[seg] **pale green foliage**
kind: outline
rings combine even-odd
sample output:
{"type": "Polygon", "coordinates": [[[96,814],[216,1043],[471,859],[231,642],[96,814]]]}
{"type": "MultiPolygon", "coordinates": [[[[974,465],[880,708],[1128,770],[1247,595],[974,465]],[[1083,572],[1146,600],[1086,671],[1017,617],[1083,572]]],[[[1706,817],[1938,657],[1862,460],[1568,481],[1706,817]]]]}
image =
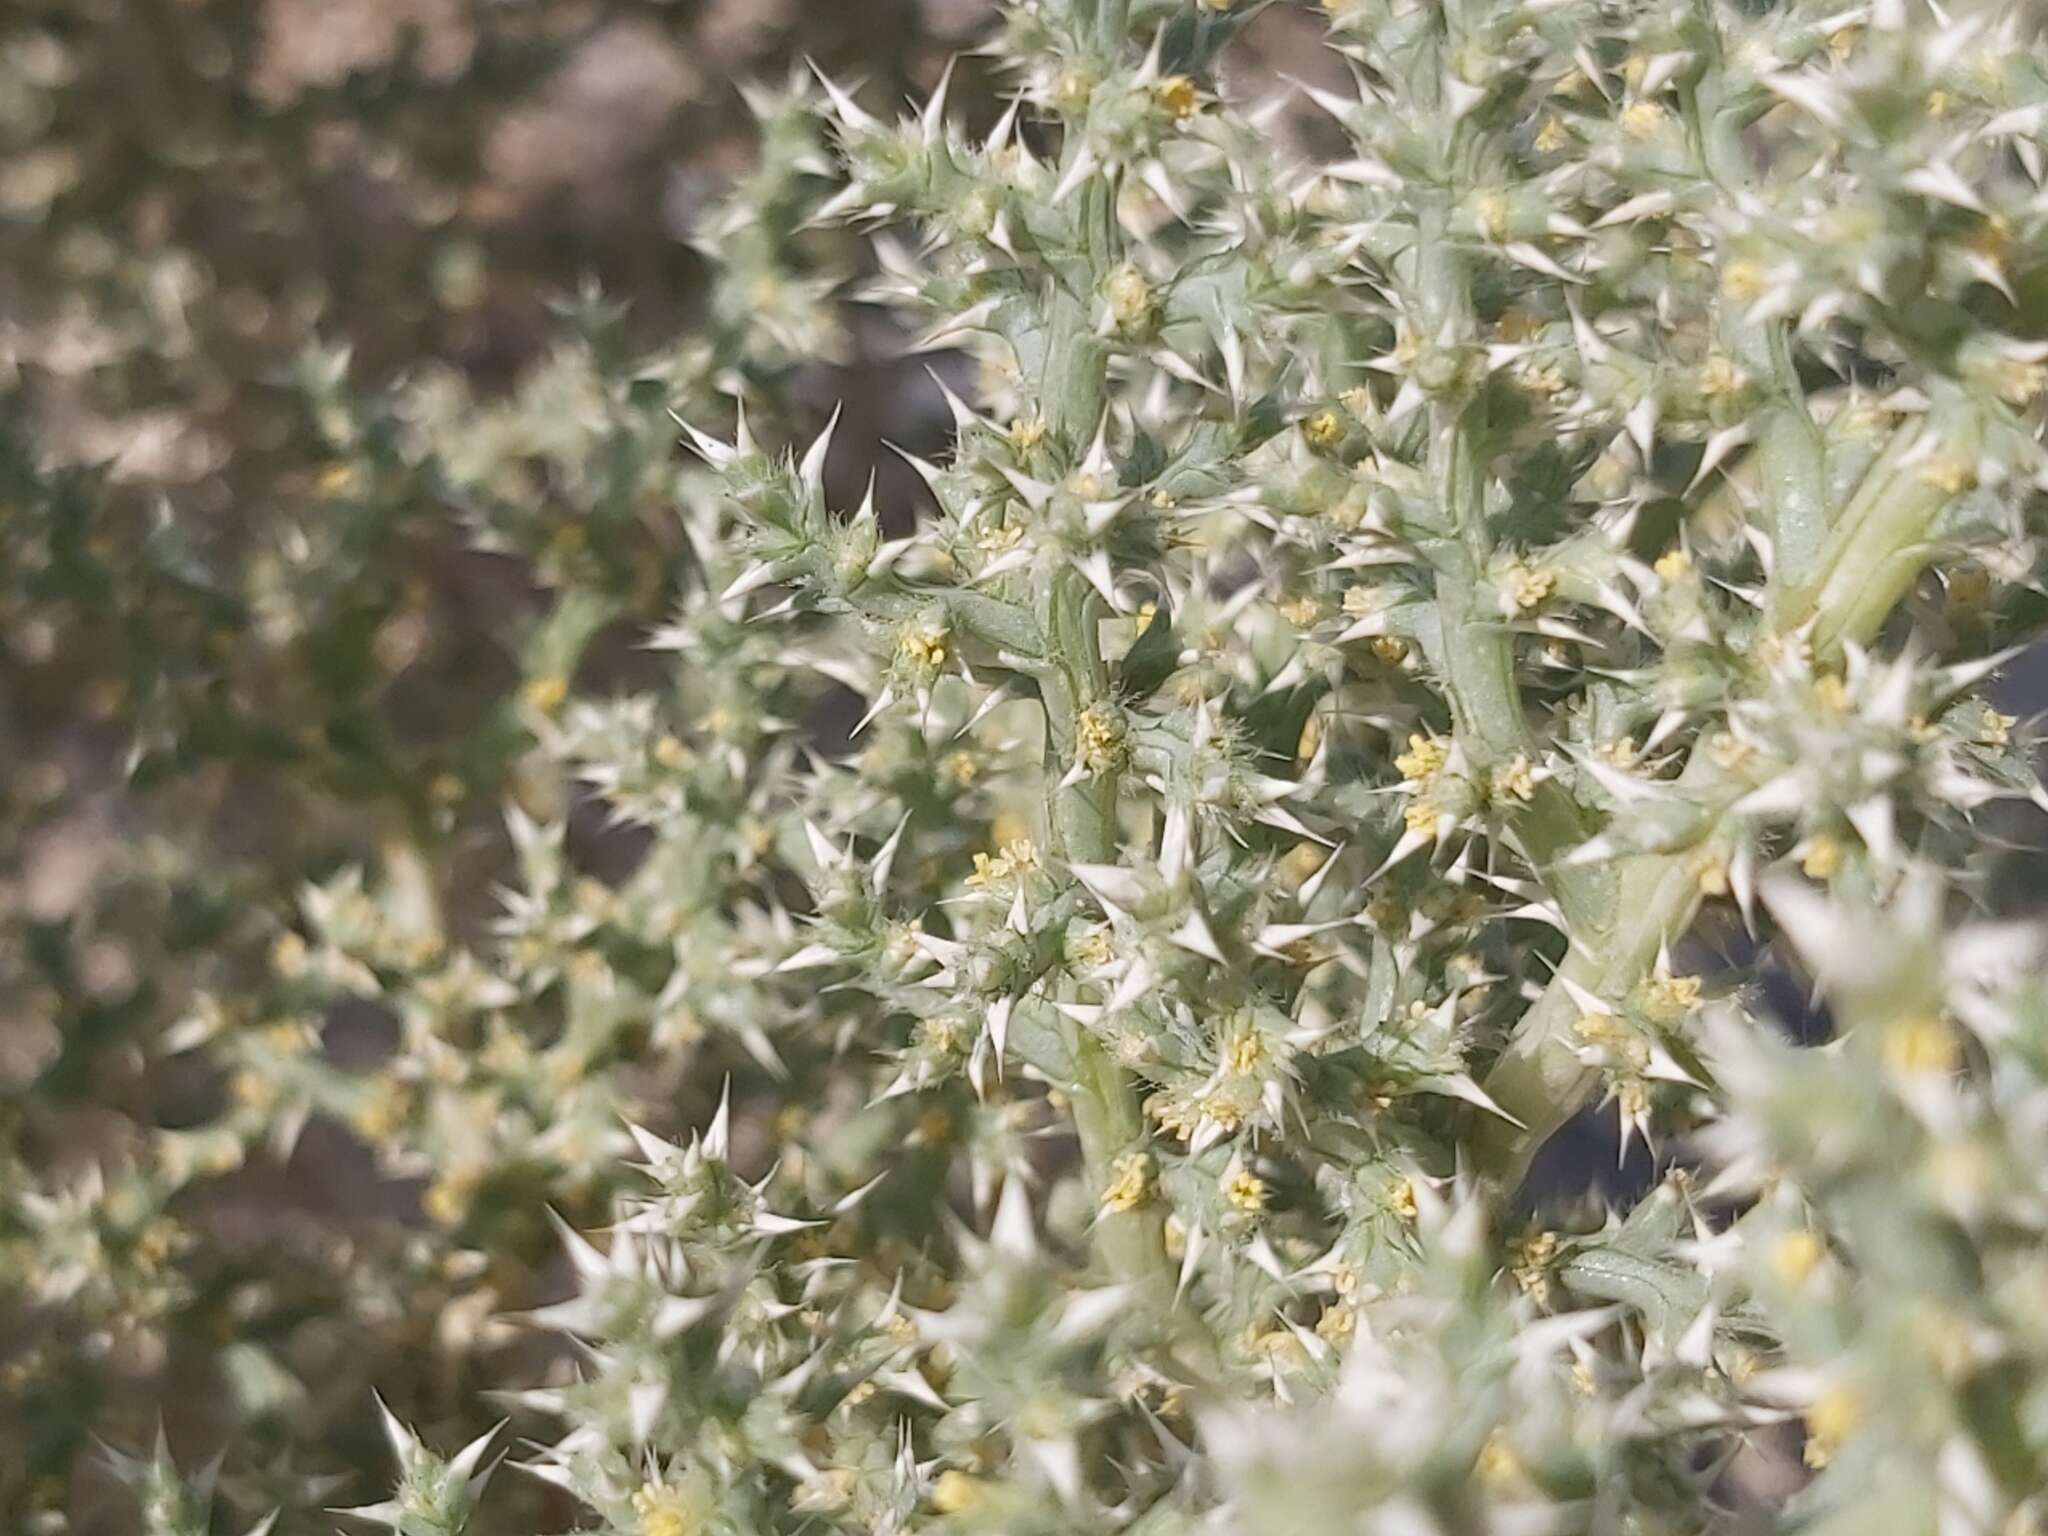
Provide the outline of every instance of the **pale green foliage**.
{"type": "MultiPolygon", "coordinates": [[[[454,942],[416,857],[312,889],[282,968],[304,1007],[353,991],[399,1018],[399,1051],[367,1077],[343,1073],[288,1034],[192,1028],[243,1073],[243,1107],[178,1144],[241,1146],[318,1111],[348,1119],[454,1240],[486,1247],[506,1203],[611,1205],[590,1239],[566,1232],[574,1293],[524,1319],[577,1340],[581,1365],[515,1393],[544,1429],[524,1463],[614,1532],[1666,1532],[1737,1528],[1736,1454],[1801,1421],[1812,1480],[1768,1517],[1786,1531],[2031,1532],[2048,1468],[2042,931],[2014,911],[1983,848],[2007,802],[2043,801],[2020,725],[1989,706],[1986,681],[2040,626],[2046,81],[2031,8],[1332,3],[1331,42],[1355,89],[1313,94],[1349,147],[1331,164],[1282,153],[1271,106],[1223,99],[1214,66],[1252,7],[1185,0],[1039,0],[1009,8],[990,49],[1018,96],[987,136],[969,136],[939,94],[901,121],[823,85],[840,186],[817,217],[877,229],[873,299],[979,370],[922,511],[827,499],[831,430],[804,448],[695,391],[677,510],[690,552],[654,695],[574,698],[573,662],[610,608],[573,577],[533,643],[521,713],[541,779],[589,791],[648,843],[616,884],[578,874],[548,805],[510,815],[518,869],[490,944],[454,942]],[[1514,1197],[1541,1143],[1582,1109],[1611,1101],[1623,1127],[1684,1162],[1634,1206],[1523,1229],[1514,1197]],[[1761,959],[1709,973],[1700,935],[1748,929],[1796,949],[1841,1034],[1824,1048],[1789,1045],[1763,1008],[1761,959]],[[854,745],[824,752],[814,722],[859,696],[854,745]]],[[[403,1437],[398,1529],[460,1530],[481,1441],[445,1468],[403,1437]]],[[[733,216],[706,243],[742,264],[768,260],[733,216]]]]}

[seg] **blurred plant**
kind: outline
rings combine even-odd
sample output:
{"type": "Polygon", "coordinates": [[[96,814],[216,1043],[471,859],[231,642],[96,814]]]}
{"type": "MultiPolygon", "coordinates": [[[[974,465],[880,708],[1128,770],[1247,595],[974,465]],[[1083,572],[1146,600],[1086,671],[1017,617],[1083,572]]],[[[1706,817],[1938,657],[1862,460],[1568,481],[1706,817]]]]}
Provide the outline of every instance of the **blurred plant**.
{"type": "MultiPolygon", "coordinates": [[[[541,457],[571,487],[608,462],[603,434],[556,431],[546,399],[675,400],[702,468],[650,474],[626,505],[676,499],[681,537],[649,647],[673,658],[652,692],[579,694],[576,658],[634,585],[587,500],[507,718],[527,789],[507,815],[518,868],[491,933],[472,938],[441,909],[445,875],[412,847],[312,883],[264,978],[224,974],[166,1042],[222,1069],[227,1101],[100,1182],[13,1199],[13,1268],[47,1306],[134,1314],[169,1194],[322,1117],[350,1124],[388,1175],[421,1179],[421,1222],[397,1253],[336,1265],[351,1315],[450,1331],[533,1431],[521,1470],[572,1499],[585,1528],[645,1536],[811,1530],[1442,1532],[2039,1530],[2043,1469],[2041,939],[1985,843],[2041,793],[2021,723],[1993,708],[1985,685],[2038,630],[2048,287],[2040,19],[2029,9],[1333,0],[1328,23],[1352,89],[1308,91],[1348,145],[1329,162],[1284,162],[1264,108],[1218,91],[1224,51],[1259,6],[1220,0],[1035,0],[1008,8],[989,47],[1015,102],[985,135],[957,126],[944,87],[903,122],[822,84],[841,184],[812,217],[876,230],[872,299],[979,369],[943,463],[911,456],[927,509],[827,497],[831,429],[801,452],[768,440],[745,373],[618,374],[604,349],[498,424],[405,396],[393,458],[434,464],[482,539],[548,565],[541,487],[462,467],[464,441],[541,457]],[[1674,1157],[1641,1200],[1520,1213],[1524,1175],[1551,1134],[1594,1104],[1674,1157]],[[571,850],[569,809],[587,794],[639,839],[631,868],[599,878],[571,850]],[[1789,966],[1828,1004],[1836,1040],[1795,1047],[1769,1017],[1765,981],[1789,966]],[[499,1322],[552,1206],[568,1266],[566,1299],[499,1322]],[[314,1049],[343,999],[391,1018],[397,1046],[368,1067],[314,1049]],[[1758,1448],[1801,1432],[1807,1479],[1760,1516],[1743,1480],[1758,1448]],[[1714,967],[1701,937],[1742,928],[1759,943],[1714,967]],[[535,1330],[575,1349],[516,1362],[502,1346],[535,1330]]],[[[440,1536],[466,1529],[484,1439],[445,1464],[393,1421],[400,1489],[361,1515],[440,1536]]],[[[823,334],[765,303],[746,189],[705,240],[784,361],[823,334]]],[[[793,172],[816,169],[796,100],[762,108],[793,172]]]]}

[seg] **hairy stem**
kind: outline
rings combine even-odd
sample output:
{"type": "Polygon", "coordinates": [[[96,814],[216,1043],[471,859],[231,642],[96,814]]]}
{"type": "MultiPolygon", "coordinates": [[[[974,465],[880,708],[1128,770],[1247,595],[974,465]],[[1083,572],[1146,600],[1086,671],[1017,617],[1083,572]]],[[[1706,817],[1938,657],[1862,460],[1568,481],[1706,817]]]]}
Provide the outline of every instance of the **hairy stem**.
{"type": "MultiPolygon", "coordinates": [[[[1062,783],[1076,764],[1082,712],[1110,698],[1110,679],[1099,646],[1100,599],[1077,570],[1064,564],[1040,573],[1039,625],[1048,662],[1038,675],[1046,719],[1049,830],[1058,855],[1071,863],[1111,863],[1117,856],[1116,812],[1120,775],[1111,767],[1062,783]]],[[[1108,349],[1091,324],[1097,288],[1121,255],[1116,183],[1108,176],[1090,177],[1080,192],[1079,248],[1054,299],[1042,377],[1044,414],[1052,436],[1069,454],[1077,454],[1097,429],[1107,402],[1108,349]]],[[[1118,1064],[1085,1029],[1075,1029],[1072,1110],[1091,1192],[1099,1201],[1113,1179],[1117,1158],[1144,1145],[1144,1123],[1135,1090],[1118,1064]]],[[[1105,1212],[1095,1225],[1095,1246],[1105,1268],[1120,1281],[1170,1286],[1172,1272],[1163,1241],[1163,1222],[1156,1210],[1142,1206],[1127,1212],[1105,1212]]],[[[1106,55],[1122,48],[1128,0],[1097,0],[1096,39],[1106,55]]]]}

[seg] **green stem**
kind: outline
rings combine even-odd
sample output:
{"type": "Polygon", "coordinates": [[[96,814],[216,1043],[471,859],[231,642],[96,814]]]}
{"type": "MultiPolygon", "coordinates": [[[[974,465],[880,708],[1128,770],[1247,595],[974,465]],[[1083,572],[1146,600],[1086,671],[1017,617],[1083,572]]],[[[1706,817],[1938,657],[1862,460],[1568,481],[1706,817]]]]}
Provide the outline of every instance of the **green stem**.
{"type": "MultiPolygon", "coordinates": [[[[1121,230],[1116,216],[1117,187],[1110,175],[1099,173],[1089,178],[1077,192],[1079,253],[1062,263],[1046,336],[1039,395],[1050,436],[1067,452],[1077,457],[1096,432],[1105,407],[1109,346],[1093,327],[1097,290],[1121,256],[1121,230]]],[[[1078,152],[1078,135],[1071,138],[1068,156],[1078,152]]]]}
{"type": "Polygon", "coordinates": [[[1623,998],[1648,978],[1664,945],[1690,926],[1702,896],[1692,862],[1703,848],[1682,854],[1637,856],[1618,862],[1616,908],[1623,916],[1599,948],[1573,947],[1556,977],[1520,1022],[1510,1043],[1485,1079],[1485,1090],[1518,1125],[1490,1116],[1476,1130],[1477,1163],[1495,1176],[1504,1192],[1518,1188],[1536,1153],[1598,1090],[1602,1074],[1579,1059],[1576,1027],[1582,1014],[1572,988],[1603,998],[1623,998]]]}
{"type": "MultiPolygon", "coordinates": [[[[1091,327],[1096,291],[1122,253],[1115,181],[1098,173],[1080,189],[1079,245],[1054,296],[1042,377],[1044,415],[1055,443],[1075,456],[1096,431],[1106,404],[1109,348],[1091,327]]],[[[1057,786],[1075,764],[1080,717],[1089,707],[1110,701],[1110,679],[1099,646],[1100,599],[1077,570],[1063,563],[1041,574],[1038,626],[1047,650],[1038,681],[1045,710],[1048,784],[1057,786]]],[[[1099,1202],[1112,1180],[1118,1158],[1145,1145],[1145,1126],[1135,1090],[1118,1064],[1085,1029],[1076,1028],[1071,1104],[1090,1191],[1099,1202]]],[[[1116,813],[1120,774],[1108,768],[1051,791],[1048,813],[1057,854],[1071,863],[1108,863],[1117,857],[1116,813]]],[[[1096,1251],[1105,1268],[1118,1280],[1171,1290],[1173,1272],[1163,1244],[1163,1219],[1155,1206],[1143,1205],[1128,1212],[1105,1212],[1094,1227],[1096,1251]]],[[[1127,27],[1128,0],[1096,0],[1095,39],[1105,58],[1122,51],[1127,27]]],[[[1067,157],[1078,152],[1079,135],[1070,135],[1067,157]]]]}
{"type": "MultiPolygon", "coordinates": [[[[1145,1150],[1147,1137],[1140,1106],[1123,1072],[1098,1039],[1084,1030],[1077,1030],[1075,1045],[1076,1071],[1071,1097],[1072,1113],[1089,1177],[1090,1193],[1099,1204],[1109,1186],[1117,1160],[1129,1152],[1145,1150]]],[[[1094,1228],[1094,1245],[1107,1271],[1119,1281],[1164,1289],[1170,1297],[1172,1279],[1164,1251],[1164,1213],[1156,1200],[1149,1200],[1127,1211],[1101,1211],[1094,1228]]]]}
{"type": "MultiPolygon", "coordinates": [[[[1078,572],[1068,567],[1053,571],[1044,581],[1045,601],[1041,619],[1052,657],[1041,686],[1047,717],[1047,776],[1055,786],[1075,760],[1079,717],[1088,707],[1109,698],[1109,680],[1097,637],[1101,601],[1078,572]]],[[[1099,1203],[1114,1177],[1117,1159],[1145,1145],[1145,1126],[1134,1088],[1118,1064],[1085,1028],[1075,1029],[1072,1108],[1092,1194],[1099,1203]]],[[[1051,790],[1049,812],[1057,852],[1069,862],[1108,863],[1117,857],[1116,811],[1121,774],[1110,768],[1051,790]]],[[[1096,1249],[1106,1268],[1121,1281],[1171,1286],[1171,1273],[1163,1243],[1163,1219],[1155,1206],[1148,1204],[1126,1212],[1104,1212],[1095,1226],[1096,1249]]]]}
{"type": "Polygon", "coordinates": [[[1128,35],[1129,25],[1128,15],[1130,0],[1093,0],[1093,38],[1096,49],[1107,60],[1113,59],[1119,54],[1128,35]]]}

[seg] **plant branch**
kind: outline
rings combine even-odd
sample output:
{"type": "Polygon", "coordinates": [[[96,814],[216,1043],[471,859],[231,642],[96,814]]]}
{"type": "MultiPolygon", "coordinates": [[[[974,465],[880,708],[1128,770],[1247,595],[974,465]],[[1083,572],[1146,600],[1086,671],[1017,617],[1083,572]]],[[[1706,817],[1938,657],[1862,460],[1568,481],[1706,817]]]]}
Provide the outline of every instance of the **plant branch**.
{"type": "MultiPolygon", "coordinates": [[[[1492,1119],[1477,1136],[1478,1163],[1507,1193],[1519,1186],[1538,1148],[1589,1101],[1600,1083],[1600,1071],[1580,1060],[1573,1033],[1580,1014],[1573,987],[1607,998],[1621,998],[1648,979],[1662,949],[1690,927],[1703,897],[1696,871],[1701,853],[1711,854],[1721,833],[1710,830],[1704,843],[1681,852],[1641,855],[1619,860],[1615,926],[1591,941],[1577,933],[1565,965],[1519,1024],[1509,1045],[1484,1081],[1487,1092],[1520,1126],[1492,1119]]],[[[1917,422],[1902,425],[1843,508],[1816,559],[1817,573],[1809,588],[1772,605],[1768,633],[1779,638],[1807,626],[1818,659],[1836,655],[1845,644],[1867,644],[1933,555],[1928,538],[1935,520],[1955,496],[1956,486],[1936,475],[1900,473],[1901,460],[1926,451],[1920,435],[1931,429],[1917,422]]],[[[1705,754],[1696,751],[1679,780],[1703,803],[1726,805],[1743,786],[1705,754]]],[[[1973,424],[1957,428],[1947,451],[1958,454],[1977,441],[1973,424]]]]}

